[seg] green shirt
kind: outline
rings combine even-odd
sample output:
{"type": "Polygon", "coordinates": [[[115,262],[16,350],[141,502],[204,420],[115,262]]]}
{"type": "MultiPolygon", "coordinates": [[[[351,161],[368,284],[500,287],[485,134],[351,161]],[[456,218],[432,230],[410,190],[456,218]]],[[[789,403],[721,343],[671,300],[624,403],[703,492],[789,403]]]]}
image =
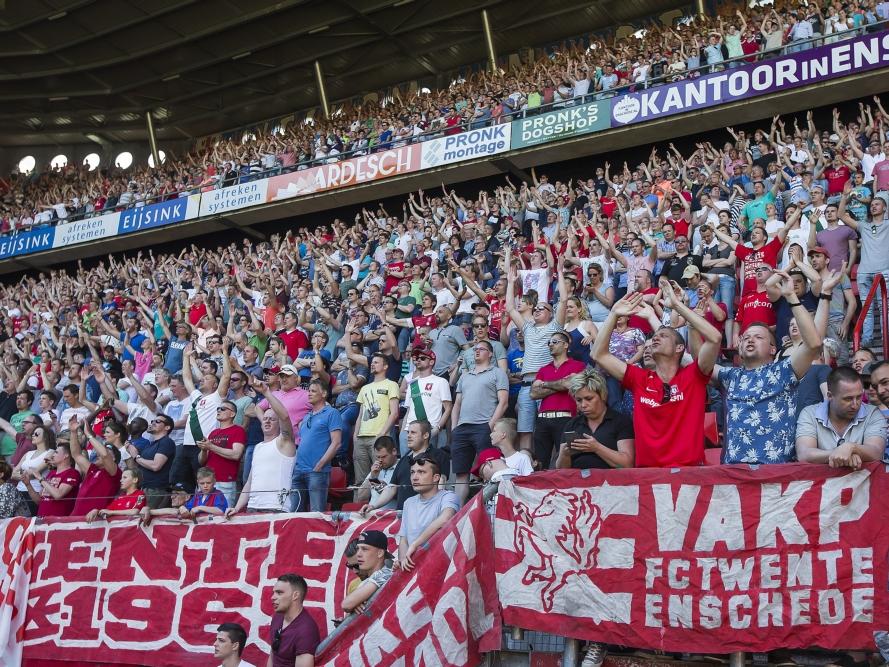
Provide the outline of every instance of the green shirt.
{"type": "MultiPolygon", "coordinates": [[[[26,411],[18,412],[12,415],[9,420],[10,423],[17,433],[23,432],[23,423],[29,416],[38,416],[33,412],[27,409],[26,411]]],[[[7,457],[15,453],[16,446],[15,438],[5,433],[0,441],[0,455],[7,457]]]]}

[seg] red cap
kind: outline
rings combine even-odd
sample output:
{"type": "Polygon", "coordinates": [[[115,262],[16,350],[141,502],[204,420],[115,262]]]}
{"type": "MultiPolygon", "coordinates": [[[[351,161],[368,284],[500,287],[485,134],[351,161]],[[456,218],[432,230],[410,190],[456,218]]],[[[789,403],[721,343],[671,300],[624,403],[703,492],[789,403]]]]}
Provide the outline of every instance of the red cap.
{"type": "Polygon", "coordinates": [[[816,246],[809,250],[807,254],[808,255],[816,254],[820,254],[824,255],[828,259],[830,259],[830,254],[825,248],[820,246],[816,246]]]}
{"type": "Polygon", "coordinates": [[[411,357],[424,356],[430,359],[434,362],[436,361],[436,355],[432,350],[425,347],[419,347],[414,349],[411,353],[411,357]]]}
{"type": "Polygon", "coordinates": [[[503,454],[499,448],[494,447],[490,447],[481,451],[478,456],[475,464],[471,470],[471,474],[475,476],[479,476],[480,469],[484,464],[493,460],[502,459],[504,458],[503,454]]]}

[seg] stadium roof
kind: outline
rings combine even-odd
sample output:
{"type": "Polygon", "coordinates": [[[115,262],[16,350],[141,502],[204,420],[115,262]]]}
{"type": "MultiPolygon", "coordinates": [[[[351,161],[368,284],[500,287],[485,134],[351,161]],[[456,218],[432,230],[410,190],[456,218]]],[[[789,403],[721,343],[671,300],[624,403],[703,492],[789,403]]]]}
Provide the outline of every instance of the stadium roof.
{"type": "Polygon", "coordinates": [[[688,5],[680,0],[596,0],[587,2],[522,0],[252,0],[0,0],[0,146],[82,143],[92,135],[106,142],[146,141],[144,113],[152,108],[159,139],[179,140],[206,135],[318,105],[313,66],[316,57],[322,63],[329,100],[333,101],[415,79],[447,83],[442,74],[486,58],[480,10],[488,8],[498,55],[576,35],[626,23],[688,5]]]}

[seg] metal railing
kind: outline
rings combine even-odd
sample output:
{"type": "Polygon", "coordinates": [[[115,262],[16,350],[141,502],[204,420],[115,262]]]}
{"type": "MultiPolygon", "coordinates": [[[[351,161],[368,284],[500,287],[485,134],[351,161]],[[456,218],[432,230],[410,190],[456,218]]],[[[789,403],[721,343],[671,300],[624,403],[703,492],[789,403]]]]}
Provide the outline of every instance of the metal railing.
{"type": "MultiPolygon", "coordinates": [[[[886,281],[882,273],[877,273],[867,295],[863,300],[861,309],[853,331],[853,351],[857,352],[861,345],[861,334],[864,323],[869,313],[878,289],[881,297],[881,328],[883,359],[889,359],[889,314],[886,309],[889,305],[889,298],[886,281]]],[[[889,224],[885,220],[882,224],[889,224]]]]}
{"type": "MultiPolygon", "coordinates": [[[[407,145],[419,143],[470,130],[480,129],[542,114],[555,110],[586,104],[671,83],[677,81],[732,68],[735,63],[742,66],[769,59],[783,55],[839,41],[870,32],[880,32],[889,28],[889,19],[843,31],[788,43],[777,49],[763,49],[757,52],[723,60],[718,63],[702,65],[698,67],[622,85],[614,88],[503,114],[495,119],[477,120],[471,119],[450,127],[438,127],[410,137],[391,139],[384,144],[377,144],[339,153],[335,156],[315,157],[286,167],[279,165],[244,176],[239,175],[226,185],[226,180],[220,177],[212,187],[207,185],[180,191],[178,198],[252,181],[350,159],[407,145]]],[[[6,232],[1,236],[13,236],[20,231],[25,231],[82,220],[166,200],[170,195],[165,193],[123,206],[116,205],[111,208],[76,215],[6,232]]]]}

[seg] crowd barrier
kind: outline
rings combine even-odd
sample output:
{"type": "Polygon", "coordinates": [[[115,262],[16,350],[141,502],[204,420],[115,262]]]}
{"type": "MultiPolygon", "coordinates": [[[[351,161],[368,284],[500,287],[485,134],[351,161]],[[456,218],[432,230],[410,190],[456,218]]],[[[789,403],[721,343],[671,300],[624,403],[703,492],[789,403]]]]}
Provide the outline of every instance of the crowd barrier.
{"type": "MultiPolygon", "coordinates": [[[[363,612],[330,636],[316,658],[319,665],[382,667],[401,664],[477,665],[483,652],[499,650],[504,626],[645,649],[711,653],[807,648],[875,650],[874,633],[889,628],[889,532],[882,504],[889,488],[888,466],[876,462],[854,472],[807,464],[543,472],[501,484],[495,507],[486,507],[479,493],[415,555],[416,569],[396,572],[363,612]]],[[[332,632],[349,579],[343,556],[348,541],[370,527],[395,536],[399,519],[389,511],[370,521],[348,514],[246,515],[227,521],[209,517],[194,523],[160,519],[145,529],[132,519],[88,524],[67,520],[10,520],[0,524],[4,535],[0,587],[0,629],[5,629],[0,664],[14,666],[20,656],[80,664],[204,665],[218,624],[239,621],[248,631],[247,662],[266,664],[271,589],[275,576],[293,570],[309,580],[307,607],[325,636],[332,632]]]]}
{"type": "Polygon", "coordinates": [[[724,64],[725,69],[651,88],[640,85],[640,90],[591,95],[592,101],[579,105],[579,99],[561,103],[561,108],[538,109],[522,114],[511,122],[477,128],[364,155],[340,156],[286,173],[270,172],[274,174],[223,188],[166,201],[0,237],[0,260],[99,240],[209,216],[221,215],[245,208],[360,185],[384,179],[471,160],[482,159],[516,150],[743,100],[826,81],[889,65],[889,31],[858,35],[837,42],[806,48],[808,43],[789,45],[796,51],[751,64],[737,59],[724,64]]]}

